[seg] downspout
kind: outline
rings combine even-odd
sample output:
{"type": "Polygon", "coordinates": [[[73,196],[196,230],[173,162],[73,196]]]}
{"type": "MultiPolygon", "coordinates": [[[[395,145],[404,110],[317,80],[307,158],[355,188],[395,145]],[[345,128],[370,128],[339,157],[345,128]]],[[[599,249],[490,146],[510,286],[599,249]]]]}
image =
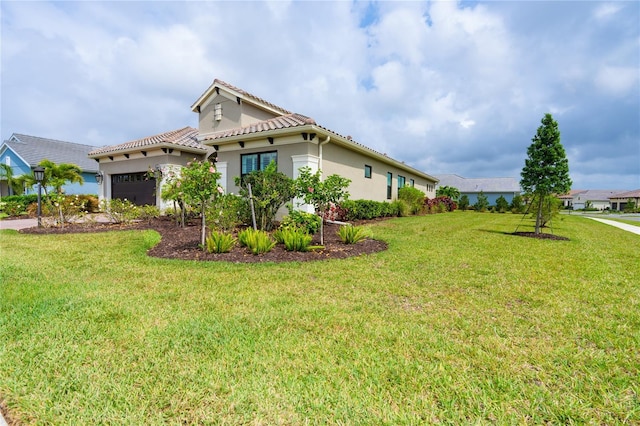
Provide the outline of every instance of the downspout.
{"type": "Polygon", "coordinates": [[[326,138],[324,141],[320,141],[318,144],[318,152],[319,162],[318,166],[321,171],[322,169],[322,160],[323,162],[322,147],[323,145],[329,143],[331,138],[330,137],[328,134],[326,138]]]}

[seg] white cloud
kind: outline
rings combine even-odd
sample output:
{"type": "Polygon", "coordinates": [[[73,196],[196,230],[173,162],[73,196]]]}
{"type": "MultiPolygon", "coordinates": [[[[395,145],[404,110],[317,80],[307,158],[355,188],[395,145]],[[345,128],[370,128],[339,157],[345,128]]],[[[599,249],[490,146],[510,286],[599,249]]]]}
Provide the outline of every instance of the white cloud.
{"type": "Polygon", "coordinates": [[[595,77],[595,83],[600,89],[607,93],[615,96],[626,95],[635,89],[635,93],[637,96],[637,86],[640,76],[640,70],[638,67],[634,68],[630,67],[623,67],[605,66],[600,69],[595,77]]]}

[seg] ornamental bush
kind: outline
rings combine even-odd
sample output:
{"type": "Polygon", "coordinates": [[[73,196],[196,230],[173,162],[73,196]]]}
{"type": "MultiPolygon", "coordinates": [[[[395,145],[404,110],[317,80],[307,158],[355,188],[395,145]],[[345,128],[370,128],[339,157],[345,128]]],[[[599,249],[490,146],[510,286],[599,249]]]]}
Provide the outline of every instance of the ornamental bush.
{"type": "Polygon", "coordinates": [[[306,229],[293,227],[294,228],[282,228],[274,232],[274,237],[277,242],[283,244],[287,251],[298,251],[303,252],[307,251],[313,237],[304,230],[306,229]]]}
{"type": "Polygon", "coordinates": [[[238,233],[238,240],[242,246],[246,247],[255,255],[269,252],[274,247],[276,243],[269,235],[267,232],[260,230],[255,230],[252,228],[248,228],[238,233]]]}
{"type": "Polygon", "coordinates": [[[288,215],[283,217],[280,226],[281,229],[296,228],[304,229],[307,234],[314,235],[319,231],[322,219],[318,215],[297,210],[290,208],[288,215]]]}
{"type": "Polygon", "coordinates": [[[206,248],[209,253],[226,253],[230,252],[235,245],[237,240],[232,234],[214,231],[211,231],[209,235],[205,240],[206,248]]]}
{"type": "Polygon", "coordinates": [[[369,230],[361,226],[344,225],[339,228],[338,234],[343,243],[348,244],[354,244],[367,238],[370,234],[369,230]]]}
{"type": "Polygon", "coordinates": [[[403,201],[408,205],[409,209],[409,213],[413,215],[419,214],[423,209],[424,201],[425,197],[425,193],[414,187],[408,186],[398,189],[398,200],[403,201]]]}

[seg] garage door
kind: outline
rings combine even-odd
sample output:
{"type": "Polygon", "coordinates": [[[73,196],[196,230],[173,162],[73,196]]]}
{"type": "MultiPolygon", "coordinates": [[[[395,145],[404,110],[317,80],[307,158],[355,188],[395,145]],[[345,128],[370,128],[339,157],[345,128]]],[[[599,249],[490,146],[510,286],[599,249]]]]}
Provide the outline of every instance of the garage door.
{"type": "Polygon", "coordinates": [[[149,178],[147,173],[130,173],[124,174],[112,175],[111,181],[112,189],[112,198],[117,199],[126,199],[137,205],[156,205],[155,189],[156,183],[155,178],[149,178]]]}

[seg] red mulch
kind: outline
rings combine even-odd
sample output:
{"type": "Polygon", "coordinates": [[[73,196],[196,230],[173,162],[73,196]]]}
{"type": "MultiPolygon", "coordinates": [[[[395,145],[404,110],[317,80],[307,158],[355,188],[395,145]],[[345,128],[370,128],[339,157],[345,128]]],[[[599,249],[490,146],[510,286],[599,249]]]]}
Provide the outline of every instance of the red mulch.
{"type": "MultiPolygon", "coordinates": [[[[324,231],[324,248],[307,252],[287,252],[282,245],[278,244],[270,252],[259,255],[253,255],[244,247],[240,247],[238,243],[231,252],[222,254],[208,253],[199,248],[201,230],[199,221],[193,221],[184,228],[179,227],[174,221],[167,218],[159,218],[148,223],[144,222],[124,225],[120,224],[94,223],[66,224],[64,228],[57,227],[31,228],[21,230],[22,233],[37,234],[54,234],[100,232],[123,230],[135,230],[154,229],[162,235],[161,242],[147,252],[152,257],[188,260],[211,261],[223,261],[237,263],[309,261],[317,260],[338,259],[369,254],[386,250],[388,245],[384,242],[372,239],[366,239],[356,244],[343,244],[337,235],[338,225],[332,224],[325,224],[324,231]]],[[[311,244],[319,245],[320,235],[315,235],[311,244]]]]}

